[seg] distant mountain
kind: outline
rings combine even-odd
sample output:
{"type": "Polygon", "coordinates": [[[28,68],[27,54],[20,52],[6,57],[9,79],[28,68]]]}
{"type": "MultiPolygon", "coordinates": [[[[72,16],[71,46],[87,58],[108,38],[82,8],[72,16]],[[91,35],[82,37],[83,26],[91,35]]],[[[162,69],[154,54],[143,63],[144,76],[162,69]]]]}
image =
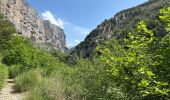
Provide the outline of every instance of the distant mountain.
{"type": "Polygon", "coordinates": [[[36,44],[40,47],[49,49],[50,48],[58,49],[62,51],[65,51],[66,45],[66,36],[63,29],[57,26],[52,24],[48,21],[47,20],[43,20],[39,17],[37,13],[26,1],[27,0],[0,0],[0,13],[1,13],[9,19],[15,26],[18,32],[24,36],[28,37],[36,44]]]}
{"type": "Polygon", "coordinates": [[[75,47],[75,49],[69,54],[73,55],[77,55],[83,57],[91,57],[95,51],[96,46],[99,44],[111,39],[116,39],[125,37],[127,35],[128,31],[132,30],[139,21],[143,20],[147,22],[148,22],[149,27],[153,29],[153,28],[157,28],[161,34],[162,36],[165,32],[165,29],[160,27],[155,25],[156,24],[162,24],[158,22],[154,22],[154,19],[158,19],[158,18],[159,10],[163,7],[167,6],[168,2],[170,2],[170,0],[149,0],[149,1],[145,3],[135,7],[121,11],[118,13],[112,18],[108,20],[106,20],[99,25],[98,24],[97,28],[92,31],[85,39],[85,40],[75,47]]]}

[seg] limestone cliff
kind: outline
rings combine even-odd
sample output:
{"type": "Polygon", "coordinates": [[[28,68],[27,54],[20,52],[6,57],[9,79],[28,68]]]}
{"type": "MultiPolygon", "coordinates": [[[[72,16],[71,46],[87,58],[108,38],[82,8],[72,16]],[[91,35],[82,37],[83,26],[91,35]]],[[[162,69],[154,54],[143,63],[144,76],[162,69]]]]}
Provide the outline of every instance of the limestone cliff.
{"type": "Polygon", "coordinates": [[[59,27],[52,24],[48,21],[45,21],[40,18],[37,13],[26,1],[27,0],[0,0],[0,12],[10,20],[15,26],[18,32],[24,36],[31,38],[32,41],[38,45],[45,46],[45,44],[50,44],[56,49],[60,49],[58,50],[64,51],[65,50],[66,38],[64,31],[64,30],[59,27]]]}
{"type": "Polygon", "coordinates": [[[55,45],[55,48],[61,48],[59,49],[65,48],[65,41],[66,37],[64,33],[64,30],[57,26],[52,24],[47,20],[45,20],[44,22],[43,20],[45,32],[46,43],[51,43],[49,44],[55,45]]]}
{"type": "MultiPolygon", "coordinates": [[[[159,12],[160,9],[168,4],[169,0],[149,0],[149,1],[145,3],[135,7],[121,11],[114,16],[110,19],[106,20],[99,25],[85,38],[85,40],[75,47],[75,49],[70,53],[73,55],[77,55],[83,57],[90,57],[94,55],[92,54],[96,52],[95,50],[96,46],[108,40],[113,39],[120,39],[124,37],[126,37],[127,33],[132,30],[139,21],[143,20],[147,22],[148,22],[149,26],[151,29],[158,28],[159,32],[163,35],[165,32],[164,33],[164,28],[158,27],[160,26],[155,27],[154,22],[154,20],[158,18],[159,12]],[[148,20],[151,20],[149,23],[148,20]]],[[[161,24],[160,22],[159,24],[161,24]]]]}

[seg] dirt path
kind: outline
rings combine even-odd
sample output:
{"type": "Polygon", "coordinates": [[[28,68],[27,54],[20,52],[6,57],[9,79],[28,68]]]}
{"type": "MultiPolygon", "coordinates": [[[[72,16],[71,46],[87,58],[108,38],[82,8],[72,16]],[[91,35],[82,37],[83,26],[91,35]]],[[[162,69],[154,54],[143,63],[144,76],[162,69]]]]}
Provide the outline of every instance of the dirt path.
{"type": "Polygon", "coordinates": [[[14,90],[13,91],[12,87],[14,84],[14,80],[12,79],[7,79],[6,81],[6,85],[4,87],[0,92],[0,100],[22,100],[23,96],[23,94],[18,94],[13,92],[14,90]]]}

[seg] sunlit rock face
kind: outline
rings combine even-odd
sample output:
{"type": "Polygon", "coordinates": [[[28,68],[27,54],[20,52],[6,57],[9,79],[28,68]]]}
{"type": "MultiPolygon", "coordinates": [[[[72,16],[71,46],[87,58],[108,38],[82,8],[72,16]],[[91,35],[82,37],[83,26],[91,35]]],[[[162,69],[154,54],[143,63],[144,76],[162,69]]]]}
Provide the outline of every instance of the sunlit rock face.
{"type": "Polygon", "coordinates": [[[50,44],[55,45],[55,48],[59,48],[60,49],[65,48],[65,43],[66,37],[64,33],[64,30],[57,26],[52,24],[47,20],[43,21],[44,25],[45,33],[46,42],[48,43],[52,43],[50,44]]]}
{"type": "MultiPolygon", "coordinates": [[[[149,19],[152,22],[154,19],[158,18],[159,14],[159,10],[169,4],[170,0],[149,0],[148,2],[141,4],[135,7],[130,8],[119,12],[111,18],[107,20],[105,20],[100,24],[86,36],[85,40],[79,44],[74,48],[70,54],[73,55],[83,57],[85,58],[93,56],[94,53],[95,55],[96,50],[96,46],[101,44],[109,40],[115,39],[114,40],[122,39],[127,36],[128,33],[133,30],[134,27],[136,27],[137,23],[142,20],[148,22],[149,19]]],[[[161,35],[165,34],[166,33],[165,30],[164,30],[159,27],[156,28],[159,28],[161,35]]],[[[150,24],[149,26],[153,26],[151,22],[150,24]]]]}
{"type": "Polygon", "coordinates": [[[24,36],[29,37],[32,41],[38,45],[41,45],[41,47],[45,46],[45,44],[49,44],[53,46],[56,49],[63,51],[65,50],[66,41],[66,37],[63,29],[57,26],[50,23],[49,21],[43,20],[39,17],[36,11],[24,0],[0,0],[0,12],[10,20],[15,26],[19,34],[21,34],[24,36]]]}

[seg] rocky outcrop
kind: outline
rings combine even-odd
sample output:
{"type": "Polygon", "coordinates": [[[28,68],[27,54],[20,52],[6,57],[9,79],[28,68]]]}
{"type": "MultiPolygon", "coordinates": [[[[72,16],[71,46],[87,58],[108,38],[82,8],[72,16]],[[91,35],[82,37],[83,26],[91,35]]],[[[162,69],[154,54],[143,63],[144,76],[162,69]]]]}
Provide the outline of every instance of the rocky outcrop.
{"type": "Polygon", "coordinates": [[[155,27],[153,22],[152,24],[152,21],[157,18],[158,18],[159,10],[163,7],[164,7],[168,4],[169,0],[149,0],[149,1],[145,3],[135,7],[121,11],[115,15],[115,16],[108,20],[106,20],[99,25],[85,38],[85,40],[75,47],[75,49],[70,53],[73,55],[77,55],[83,57],[89,57],[93,55],[96,52],[95,49],[97,45],[102,43],[108,40],[113,39],[119,39],[125,37],[126,37],[127,33],[133,29],[133,28],[139,21],[144,20],[146,21],[151,20],[150,27],[152,27],[159,28],[158,30],[163,34],[164,31],[163,28],[159,27],[160,26],[155,27]]]}
{"type": "Polygon", "coordinates": [[[32,41],[38,45],[45,46],[45,44],[50,44],[56,49],[60,49],[58,50],[64,51],[65,49],[66,41],[66,37],[63,30],[59,27],[52,24],[48,21],[45,21],[40,18],[35,10],[24,0],[0,0],[0,12],[10,20],[15,26],[18,32],[24,36],[29,37],[32,41]]]}
{"type": "Polygon", "coordinates": [[[44,25],[45,33],[46,42],[48,43],[52,43],[50,44],[55,45],[55,48],[59,48],[60,49],[65,48],[65,43],[66,35],[64,34],[64,30],[57,26],[52,24],[47,20],[43,21],[44,25]]]}

